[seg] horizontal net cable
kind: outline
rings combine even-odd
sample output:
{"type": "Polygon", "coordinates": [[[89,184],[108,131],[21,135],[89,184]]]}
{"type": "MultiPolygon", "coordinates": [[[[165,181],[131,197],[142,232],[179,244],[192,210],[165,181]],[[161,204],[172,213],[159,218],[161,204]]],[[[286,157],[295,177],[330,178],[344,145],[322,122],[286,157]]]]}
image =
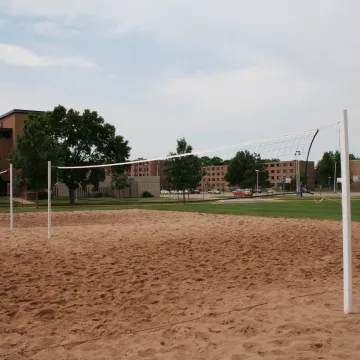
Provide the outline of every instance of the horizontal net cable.
{"type": "Polygon", "coordinates": [[[0,172],[0,175],[5,173],[9,171],[7,170],[0,172]]]}
{"type": "MultiPolygon", "coordinates": [[[[146,159],[138,159],[119,163],[91,165],[71,166],[53,166],[54,168],[63,169],[103,168],[110,167],[146,163],[154,161],[158,161],[178,158],[190,156],[195,156],[222,153],[224,159],[233,157],[238,150],[243,149],[249,150],[262,156],[267,154],[271,154],[274,157],[292,156],[294,159],[294,149],[304,155],[304,151],[307,150],[315,134],[321,128],[314,128],[312,129],[290,133],[268,138],[252,141],[231,145],[227,145],[215,148],[197,151],[196,150],[190,153],[170,155],[146,159]]],[[[328,125],[324,127],[330,127],[339,123],[328,125]]]]}

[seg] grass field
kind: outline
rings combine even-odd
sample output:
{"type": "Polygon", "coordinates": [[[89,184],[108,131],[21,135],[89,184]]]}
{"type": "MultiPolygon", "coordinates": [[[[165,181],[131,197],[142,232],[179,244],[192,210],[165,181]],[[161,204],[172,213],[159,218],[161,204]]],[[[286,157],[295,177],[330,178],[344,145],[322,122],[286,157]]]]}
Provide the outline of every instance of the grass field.
{"type": "MultiPolygon", "coordinates": [[[[315,203],[314,201],[294,199],[290,198],[285,201],[280,200],[271,202],[247,203],[221,203],[217,202],[207,203],[199,203],[181,204],[177,203],[165,204],[156,204],[151,202],[138,204],[138,203],[119,205],[115,204],[111,205],[99,205],[94,203],[79,207],[80,206],[69,207],[66,202],[63,206],[54,207],[53,211],[105,210],[121,210],[137,208],[160,211],[170,211],[191,212],[225,214],[273,217],[302,218],[341,220],[341,203],[326,200],[321,203],[315,203]]],[[[352,200],[352,217],[353,221],[360,221],[360,200],[352,200]]],[[[15,212],[26,212],[47,211],[46,207],[40,209],[36,209],[32,207],[15,207],[15,212]]],[[[8,208],[2,207],[0,212],[9,212],[8,208]]]]}

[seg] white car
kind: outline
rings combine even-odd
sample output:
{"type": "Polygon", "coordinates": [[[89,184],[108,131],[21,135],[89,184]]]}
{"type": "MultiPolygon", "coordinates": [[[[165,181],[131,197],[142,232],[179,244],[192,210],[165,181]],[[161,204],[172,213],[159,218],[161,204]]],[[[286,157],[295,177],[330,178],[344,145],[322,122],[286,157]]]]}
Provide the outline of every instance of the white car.
{"type": "Polygon", "coordinates": [[[221,194],[221,192],[220,191],[216,189],[211,189],[213,190],[209,190],[208,193],[209,194],[221,194]]]}
{"type": "Polygon", "coordinates": [[[167,190],[161,190],[161,194],[169,194],[171,193],[167,190]]]}

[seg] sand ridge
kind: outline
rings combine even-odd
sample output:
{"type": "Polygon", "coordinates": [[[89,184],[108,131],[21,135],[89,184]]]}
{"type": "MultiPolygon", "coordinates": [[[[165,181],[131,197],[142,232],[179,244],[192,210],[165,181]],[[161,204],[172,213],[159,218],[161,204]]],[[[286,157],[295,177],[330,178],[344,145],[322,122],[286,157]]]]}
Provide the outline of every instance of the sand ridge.
{"type": "MultiPolygon", "coordinates": [[[[2,260],[0,270],[2,288],[0,292],[0,356],[15,359],[228,359],[232,360],[265,358],[274,359],[330,359],[353,358],[360,349],[357,341],[360,331],[360,319],[358,315],[344,316],[342,312],[342,281],[341,226],[340,222],[265,218],[137,210],[117,211],[66,212],[53,214],[54,234],[51,242],[46,239],[46,214],[16,214],[14,232],[10,233],[6,216],[0,219],[0,253],[2,260]]],[[[354,281],[357,286],[359,282],[359,224],[354,224],[354,281]]]]}

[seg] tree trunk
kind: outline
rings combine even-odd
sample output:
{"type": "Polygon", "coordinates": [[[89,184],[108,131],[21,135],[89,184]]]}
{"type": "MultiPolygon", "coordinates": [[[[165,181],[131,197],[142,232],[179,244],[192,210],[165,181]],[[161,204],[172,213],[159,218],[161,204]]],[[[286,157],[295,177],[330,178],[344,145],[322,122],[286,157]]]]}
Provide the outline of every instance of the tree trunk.
{"type": "Polygon", "coordinates": [[[75,203],[75,189],[73,187],[69,187],[69,193],[70,205],[74,205],[75,203]]]}

